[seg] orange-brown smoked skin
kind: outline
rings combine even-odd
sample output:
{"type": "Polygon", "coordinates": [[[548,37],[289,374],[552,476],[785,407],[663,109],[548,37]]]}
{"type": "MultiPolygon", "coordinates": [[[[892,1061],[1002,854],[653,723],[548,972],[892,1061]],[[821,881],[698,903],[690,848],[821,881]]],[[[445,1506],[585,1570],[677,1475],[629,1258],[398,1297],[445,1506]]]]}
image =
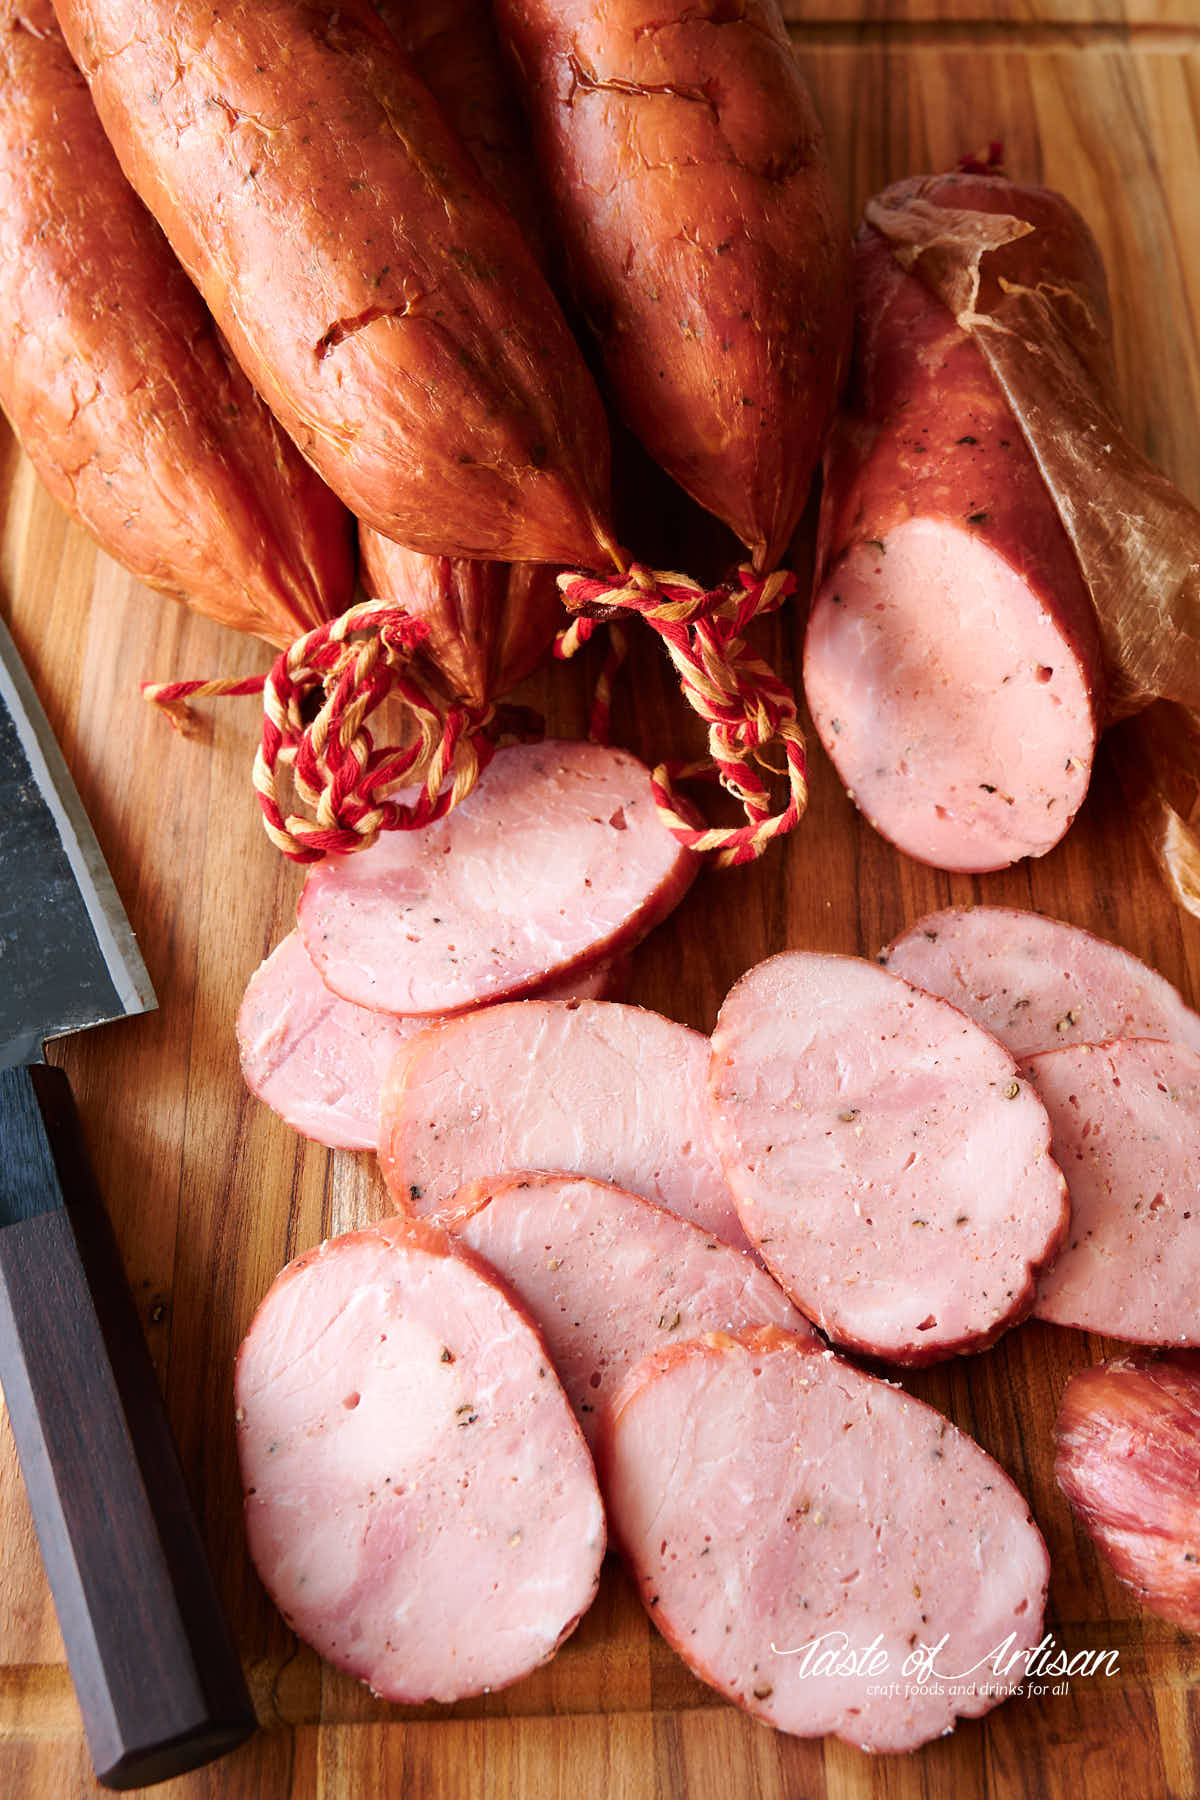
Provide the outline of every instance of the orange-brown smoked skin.
{"type": "Polygon", "coordinates": [[[543,267],[548,263],[544,197],[530,151],[528,128],[502,55],[489,0],[373,0],[374,9],[412,62],[416,73],[437,101],[453,131],[470,152],[489,189],[514,218],[543,267]]]}
{"type": "Polygon", "coordinates": [[[801,513],[849,356],[851,311],[848,234],[813,104],[797,68],[775,0],[498,0],[497,18],[519,69],[578,304],[599,341],[611,395],[637,436],[682,487],[735,530],[762,569],[779,562],[801,513]]]}
{"type": "MultiPolygon", "coordinates": [[[[425,555],[403,548],[367,526],[360,526],[361,574],[368,595],[402,604],[430,628],[424,651],[460,698],[480,704],[511,688],[541,662],[565,616],[558,594],[555,569],[545,564],[509,564],[425,555]]],[[[484,0],[374,0],[376,9],[472,155],[494,196],[510,211],[541,263],[545,261],[538,188],[517,103],[507,84],[489,7],[484,0]]]]}
{"type": "Polygon", "coordinates": [[[0,401],[31,461],[55,499],[137,578],[234,627],[281,645],[350,605],[353,578],[348,515],[301,457],[238,369],[159,229],[125,180],[59,32],[48,0],[2,0],[0,18],[0,401]]]}
{"type": "Polygon", "coordinates": [[[608,447],[603,408],[567,325],[516,226],[485,191],[476,167],[393,39],[363,0],[321,7],[274,0],[58,0],[59,19],[127,175],[161,224],[258,390],[307,456],[359,517],[410,547],[431,553],[604,565],[607,559],[608,447]]]}
{"type": "Polygon", "coordinates": [[[404,549],[364,527],[360,532],[362,582],[368,595],[401,605],[428,625],[429,636],[422,648],[459,698],[479,704],[506,692],[541,662],[558,627],[567,621],[557,590],[555,570],[548,565],[431,557],[404,549]]]}
{"type": "MultiPolygon", "coordinates": [[[[1061,629],[1080,661],[1099,725],[1103,711],[1100,643],[1093,610],[1072,544],[1018,425],[978,346],[916,276],[904,271],[881,235],[864,223],[855,237],[856,348],[849,395],[826,452],[817,555],[817,587],[835,580],[838,561],[855,543],[885,541],[890,530],[912,518],[943,521],[975,534],[1020,574],[1061,629]]],[[[1003,190],[973,177],[950,177],[898,186],[1003,213],[1003,190]]],[[[1021,190],[1045,196],[1048,225],[1041,277],[1053,279],[1055,257],[1074,274],[1086,246],[1064,242],[1066,203],[1042,190],[1021,190]]],[[[1028,258],[1029,237],[999,253],[1028,258]]],[[[1097,257],[1092,275],[1103,304],[1104,276],[1097,257]]]]}
{"type": "Polygon", "coordinates": [[[1056,1424],[1055,1476],[1059,1486],[1099,1552],[1147,1610],[1193,1633],[1200,1633],[1200,1354],[1184,1349],[1156,1357],[1137,1350],[1077,1372],[1064,1391],[1056,1424]]]}

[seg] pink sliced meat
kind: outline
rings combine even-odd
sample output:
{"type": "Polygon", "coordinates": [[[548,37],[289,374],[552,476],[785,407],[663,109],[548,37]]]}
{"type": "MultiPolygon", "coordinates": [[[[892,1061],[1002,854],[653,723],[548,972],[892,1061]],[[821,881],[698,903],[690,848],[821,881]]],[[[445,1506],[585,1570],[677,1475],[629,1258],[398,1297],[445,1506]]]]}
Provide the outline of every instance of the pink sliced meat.
{"type": "Polygon", "coordinates": [[[379,1156],[385,1179],[398,1206],[438,1217],[462,1185],[476,1178],[530,1172],[575,1174],[613,1183],[688,1219],[726,1243],[747,1244],[711,1135],[705,1089],[709,1041],[700,1034],[639,1007],[595,1001],[567,1004],[528,1001],[478,1010],[416,1038],[391,1068],[382,1099],[379,1156]]]}
{"type": "Polygon", "coordinates": [[[1172,1040],[1200,1052],[1200,1020],[1166,979],[1125,950],[1077,927],[1024,910],[982,906],[936,912],[919,920],[880,954],[879,962],[909,982],[951,1002],[993,1034],[1019,1059],[1076,1043],[1098,1043],[1122,1036],[1172,1040]]]}
{"type": "Polygon", "coordinates": [[[254,1565],[290,1628],[332,1663],[363,1680],[385,1700],[449,1701],[513,1683],[551,1656],[594,1597],[605,1546],[604,1516],[590,1457],[536,1328],[471,1258],[430,1228],[395,1219],[325,1243],[284,1270],[262,1302],[238,1356],[235,1389],[247,1536],[254,1565]]]}
{"type": "MultiPolygon", "coordinates": [[[[548,981],[536,991],[536,997],[547,1001],[571,1003],[582,1000],[620,1000],[628,991],[632,969],[632,956],[624,953],[548,981]]],[[[371,1147],[377,1146],[377,1133],[371,1147]]],[[[428,1025],[430,1021],[422,1020],[422,1026],[428,1025]]]]}
{"type": "MultiPolygon", "coordinates": [[[[324,985],[296,930],[288,934],[251,977],[238,1015],[237,1030],[243,1076],[251,1090],[298,1132],[332,1148],[375,1150],[379,1139],[380,1099],[385,1076],[400,1047],[432,1023],[426,1018],[407,1018],[375,1012],[339,998],[324,985]]],[[[619,957],[547,986],[546,995],[558,999],[602,997],[625,990],[629,959],[619,957]]]]}
{"type": "Polygon", "coordinates": [[[838,1344],[913,1365],[985,1346],[1032,1307],[1036,1274],[1057,1253],[1068,1219],[1064,1181],[1049,1154],[1050,1127],[1045,1110],[1004,1047],[954,1008],[865,960],[797,952],[774,956],[750,971],[730,990],[713,1035],[710,1078],[716,1141],[744,1228],[766,1264],[806,1313],[838,1344]]]}
{"type": "Polygon", "coordinates": [[[1032,1057],[1027,1070],[1051,1118],[1054,1154],[1066,1177],[1071,1203],[1070,1230],[1058,1261],[1039,1281],[1035,1309],[1038,1318],[1144,1344],[1200,1345],[1200,1055],[1179,1046],[1146,1040],[1126,1040],[1098,1046],[1076,1046],[1032,1057]]]}
{"type": "Polygon", "coordinates": [[[806,638],[803,682],[817,731],[852,798],[874,828],[907,854],[943,870],[995,870],[1050,850],[1068,828],[1087,791],[1096,736],[1088,673],[1067,635],[1022,574],[968,529],[918,518],[899,525],[878,543],[853,545],[816,597],[806,638]]]}
{"type": "Polygon", "coordinates": [[[612,1402],[601,1427],[600,1465],[613,1536],[623,1548],[653,1622],[694,1671],[736,1704],[778,1729],[803,1736],[831,1734],[871,1751],[908,1751],[989,1710],[1022,1679],[1021,1655],[1039,1643],[1049,1568],[1047,1550],[1022,1496],[984,1451],[932,1408],[783,1331],[769,1327],[733,1335],[714,1334],[655,1353],[636,1367],[612,1402]],[[920,1671],[920,1646],[929,1646],[933,1663],[920,1671]]]}
{"type": "Polygon", "coordinates": [[[566,1176],[525,1176],[469,1184],[458,1196],[449,1228],[508,1284],[537,1323],[589,1444],[593,1444],[600,1413],[630,1368],[652,1350],[713,1330],[735,1331],[750,1324],[775,1324],[808,1338],[815,1334],[778,1286],[751,1257],[659,1207],[609,1184],[566,1176]]]}
{"type": "Polygon", "coordinates": [[[328,857],[309,871],[298,908],[298,928],[322,978],[339,996],[376,1010],[405,1014],[442,1014],[535,990],[550,979],[631,948],[677,904],[699,869],[699,859],[679,844],[657,817],[647,769],[628,753],[585,742],[549,740],[497,752],[472,794],[441,821],[417,832],[385,832],[373,847],[349,857],[328,857]]]}

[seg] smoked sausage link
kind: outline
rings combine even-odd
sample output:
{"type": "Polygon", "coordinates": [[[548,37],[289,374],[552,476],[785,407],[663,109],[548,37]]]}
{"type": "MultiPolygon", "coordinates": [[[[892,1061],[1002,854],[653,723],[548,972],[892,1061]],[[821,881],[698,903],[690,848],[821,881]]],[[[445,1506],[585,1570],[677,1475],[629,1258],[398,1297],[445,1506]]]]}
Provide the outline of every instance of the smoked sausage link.
{"type": "Polygon", "coordinates": [[[56,501],[136,578],[233,627],[282,645],[348,607],[354,580],[345,510],[303,460],[238,368],[162,234],[125,179],[57,27],[49,0],[0,0],[0,403],[36,470],[56,501]]]}
{"type": "MultiPolygon", "coordinates": [[[[556,569],[546,564],[507,564],[425,555],[404,548],[364,524],[359,531],[364,586],[371,597],[400,604],[426,624],[429,634],[422,653],[437,666],[457,696],[479,705],[513,687],[541,661],[565,617],[556,585],[556,569]]],[[[545,262],[537,184],[518,105],[507,81],[487,0],[374,0],[375,7],[474,159],[492,194],[511,213],[540,262],[545,262]]]]}
{"type": "Polygon", "coordinates": [[[517,63],[577,302],[600,345],[609,390],[631,428],[672,477],[701,504],[729,524],[764,569],[779,562],[799,519],[849,355],[851,311],[847,230],[825,157],[822,131],[774,0],[657,0],[498,0],[497,19],[517,63]]]}
{"type": "Polygon", "coordinates": [[[1077,1372],[1064,1391],[1056,1424],[1055,1476],[1078,1521],[1090,1535],[1099,1553],[1147,1610],[1193,1633],[1200,1633],[1200,1355],[1187,1351],[1168,1356],[1127,1355],[1077,1372]]]}
{"type": "Polygon", "coordinates": [[[59,0],[59,21],[127,175],[157,218],[255,386],[310,460],[359,517],[407,546],[430,553],[596,565],[607,561],[608,444],[603,409],[568,327],[515,223],[488,193],[475,165],[392,37],[364,0],[323,8],[281,0],[237,0],[219,9],[191,0],[59,0]]]}

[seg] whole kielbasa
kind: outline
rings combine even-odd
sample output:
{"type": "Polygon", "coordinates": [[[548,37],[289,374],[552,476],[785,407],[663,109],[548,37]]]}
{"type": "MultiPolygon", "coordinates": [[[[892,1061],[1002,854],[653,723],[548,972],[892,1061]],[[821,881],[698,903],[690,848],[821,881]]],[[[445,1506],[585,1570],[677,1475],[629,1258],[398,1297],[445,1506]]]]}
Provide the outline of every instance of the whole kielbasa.
{"type": "Polygon", "coordinates": [[[799,520],[848,360],[852,319],[847,228],[827,161],[822,130],[775,0],[744,0],[734,8],[715,0],[605,0],[498,0],[497,17],[518,68],[577,303],[599,345],[609,390],[626,421],[654,457],[693,498],[732,527],[762,570],[778,563],[799,520]]]}
{"type": "Polygon", "coordinates": [[[603,409],[566,322],[516,224],[488,192],[475,164],[392,36],[364,0],[325,9],[283,0],[237,0],[216,10],[199,0],[58,0],[59,19],[127,176],[157,218],[253,383],[308,457],[360,518],[413,549],[442,554],[608,566],[608,441],[603,409]]]}
{"type": "Polygon", "coordinates": [[[46,0],[3,0],[0,11],[0,402],[30,460],[56,501],[136,578],[233,627],[282,645],[349,606],[353,582],[349,520],[342,506],[307,465],[238,367],[158,227],[125,179],[46,0]]]}

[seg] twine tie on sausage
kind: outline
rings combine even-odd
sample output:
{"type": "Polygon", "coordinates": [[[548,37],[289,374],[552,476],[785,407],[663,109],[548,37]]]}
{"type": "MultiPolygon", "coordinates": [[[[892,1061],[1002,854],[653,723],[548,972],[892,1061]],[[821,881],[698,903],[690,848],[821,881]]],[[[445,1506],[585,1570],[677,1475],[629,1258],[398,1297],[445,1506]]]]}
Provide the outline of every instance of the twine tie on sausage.
{"type": "MultiPolygon", "coordinates": [[[[416,657],[429,631],[402,607],[369,600],[304,635],[280,654],[266,675],[143,685],[144,696],[184,728],[192,700],[261,693],[265,718],[252,776],[268,837],[290,859],[305,863],[367,847],[386,829],[418,829],[443,817],[473,790],[503,732],[531,736],[530,715],[518,708],[453,701],[416,657]],[[404,702],[409,732],[405,744],[377,746],[368,721],[389,695],[404,702]],[[282,770],[289,770],[294,794],[314,815],[285,812],[279,796],[282,770]]],[[[743,567],[735,580],[710,591],[683,574],[653,571],[634,562],[616,582],[581,573],[559,576],[563,599],[577,615],[559,635],[555,654],[568,658],[588,641],[602,621],[610,627],[610,647],[596,687],[590,735],[608,742],[613,678],[627,651],[623,616],[637,612],[661,638],[680,679],[683,694],[708,725],[708,756],[695,762],[660,762],[650,777],[660,819],[682,843],[725,867],[750,861],[798,823],[807,803],[805,748],[792,692],[743,641],[749,620],[778,606],[795,587],[794,577],[781,570],[763,578],[743,567]],[[679,793],[679,784],[696,779],[718,780],[743,808],[745,825],[704,828],[679,793]],[[787,776],[788,803],[774,813],[767,775],[787,776]],[[782,770],[767,759],[773,745],[783,753],[782,770]]]]}
{"type": "Polygon", "coordinates": [[[756,859],[775,838],[795,828],[807,805],[806,756],[794,695],[763,659],[747,649],[743,634],[752,618],[777,608],[796,585],[792,574],[780,570],[762,578],[743,565],[734,581],[709,591],[687,576],[632,563],[617,582],[579,573],[558,577],[564,604],[577,615],[559,635],[555,654],[572,656],[606,620],[622,635],[611,642],[593,706],[592,735],[606,740],[611,702],[611,681],[626,648],[620,615],[637,612],[660,637],[680,679],[683,695],[708,725],[708,757],[697,762],[661,762],[652,773],[652,788],[660,818],[677,839],[699,853],[710,853],[718,866],[732,866],[756,859]],[[689,811],[683,811],[678,784],[698,778],[718,780],[742,807],[747,823],[737,827],[697,827],[689,811]],[[788,777],[788,801],[774,813],[765,770],[788,777]],[[784,768],[775,770],[765,754],[775,745],[783,752],[784,768]]]}
{"type": "Polygon", "coordinates": [[[264,721],[252,777],[269,837],[288,858],[304,863],[370,846],[383,830],[419,828],[443,816],[469,794],[494,753],[497,732],[516,723],[514,709],[451,701],[412,659],[428,635],[427,627],[401,607],[369,600],[304,635],[279,655],[266,675],[143,685],[143,697],[164,710],[177,726],[186,725],[190,700],[262,693],[264,721]],[[389,694],[405,702],[412,735],[406,744],[377,747],[367,721],[389,694]],[[315,817],[283,811],[279,796],[280,771],[290,769],[294,792],[315,817]],[[390,795],[400,784],[417,794],[404,802],[390,795]],[[314,716],[308,717],[317,693],[322,697],[314,716]]]}
{"type": "Polygon", "coordinates": [[[617,618],[606,621],[580,614],[557,634],[553,648],[554,657],[561,660],[570,659],[589,641],[603,624],[607,624],[608,640],[607,651],[594,687],[590,713],[588,735],[591,741],[607,747],[611,737],[611,714],[614,680],[628,654],[628,634],[617,618]]]}

